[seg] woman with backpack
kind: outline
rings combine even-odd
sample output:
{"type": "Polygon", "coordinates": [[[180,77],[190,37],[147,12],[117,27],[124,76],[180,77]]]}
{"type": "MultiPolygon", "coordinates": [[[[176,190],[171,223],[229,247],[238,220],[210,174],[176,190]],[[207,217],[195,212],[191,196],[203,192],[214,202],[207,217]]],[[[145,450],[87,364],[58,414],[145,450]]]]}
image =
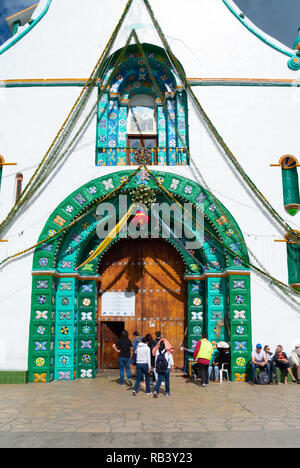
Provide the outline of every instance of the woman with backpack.
{"type": "Polygon", "coordinates": [[[149,333],[148,333],[145,338],[147,344],[150,349],[151,359],[151,366],[153,370],[153,386],[156,380],[155,377],[154,369],[155,365],[155,357],[153,354],[153,350],[156,345],[156,343],[151,334],[149,333]]]}
{"type": "Polygon", "coordinates": [[[168,397],[171,396],[170,391],[170,372],[174,367],[174,362],[173,357],[171,352],[167,350],[165,344],[163,340],[161,340],[159,347],[156,352],[155,360],[155,364],[156,370],[158,377],[154,392],[154,398],[158,398],[159,390],[162,382],[165,381],[166,393],[164,394],[168,397]]]}

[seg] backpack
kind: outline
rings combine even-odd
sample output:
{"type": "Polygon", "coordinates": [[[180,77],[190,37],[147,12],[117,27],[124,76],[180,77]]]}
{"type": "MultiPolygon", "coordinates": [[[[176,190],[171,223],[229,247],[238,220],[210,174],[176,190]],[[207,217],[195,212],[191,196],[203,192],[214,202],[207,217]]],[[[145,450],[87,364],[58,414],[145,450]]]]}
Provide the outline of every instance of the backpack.
{"type": "Polygon", "coordinates": [[[164,373],[168,368],[168,362],[166,359],[165,355],[166,351],[162,352],[164,353],[160,353],[157,357],[156,362],[156,371],[159,373],[164,373]]]}
{"type": "Polygon", "coordinates": [[[259,385],[268,385],[270,381],[269,378],[268,374],[264,371],[259,371],[256,377],[256,383],[259,385]]]}
{"type": "Polygon", "coordinates": [[[136,352],[134,352],[131,358],[131,361],[130,361],[132,365],[136,365],[137,355],[136,357],[136,352]]]}

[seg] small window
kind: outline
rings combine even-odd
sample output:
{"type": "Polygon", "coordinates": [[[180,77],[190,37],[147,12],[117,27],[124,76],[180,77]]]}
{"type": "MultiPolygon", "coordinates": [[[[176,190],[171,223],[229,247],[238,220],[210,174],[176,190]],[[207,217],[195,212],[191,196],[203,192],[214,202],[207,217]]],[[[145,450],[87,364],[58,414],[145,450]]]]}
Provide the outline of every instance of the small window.
{"type": "Polygon", "coordinates": [[[152,107],[140,106],[135,106],[130,108],[129,119],[129,123],[128,134],[152,134],[156,133],[156,126],[154,110],[152,107]]]}
{"type": "Polygon", "coordinates": [[[17,202],[20,197],[20,196],[22,192],[23,180],[23,176],[20,172],[16,177],[16,189],[15,202],[17,202]]]}
{"type": "Polygon", "coordinates": [[[155,102],[153,98],[147,95],[135,95],[130,101],[129,107],[128,130],[128,134],[140,134],[138,135],[146,134],[151,135],[157,133],[156,116],[155,110],[156,106],[155,102]]]}

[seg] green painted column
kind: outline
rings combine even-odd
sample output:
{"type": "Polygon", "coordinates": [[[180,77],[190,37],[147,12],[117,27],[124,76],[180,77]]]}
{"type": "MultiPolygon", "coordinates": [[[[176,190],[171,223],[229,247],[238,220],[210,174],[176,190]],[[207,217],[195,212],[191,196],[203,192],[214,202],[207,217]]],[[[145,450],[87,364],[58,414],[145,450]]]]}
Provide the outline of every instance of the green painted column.
{"type": "Polygon", "coordinates": [[[59,278],[58,283],[56,298],[55,354],[55,380],[63,381],[66,380],[75,380],[77,376],[76,368],[77,337],[77,300],[76,293],[77,283],[75,278],[59,278]]]}
{"type": "MultiPolygon", "coordinates": [[[[205,282],[197,279],[189,278],[188,281],[188,349],[194,349],[197,342],[201,339],[204,328],[204,316],[205,294],[205,282]]],[[[189,355],[190,359],[192,356],[190,353],[189,355]]]]}
{"type": "Polygon", "coordinates": [[[205,313],[206,321],[206,328],[208,335],[209,341],[213,341],[218,342],[223,341],[227,341],[227,335],[225,327],[226,294],[226,279],[218,277],[212,277],[206,279],[206,315],[205,313]]]}
{"type": "Polygon", "coordinates": [[[238,274],[229,276],[228,285],[228,314],[230,318],[230,336],[231,358],[231,365],[232,381],[245,381],[250,371],[249,366],[251,358],[252,346],[251,315],[250,275],[240,275],[238,274]]]}
{"type": "Polygon", "coordinates": [[[289,283],[291,287],[292,287],[298,291],[300,291],[300,245],[297,244],[287,243],[287,249],[288,269],[289,283]]]}
{"type": "Polygon", "coordinates": [[[101,98],[98,105],[97,114],[97,129],[96,160],[96,166],[103,166],[107,164],[106,156],[106,150],[108,143],[108,107],[109,97],[106,92],[101,98]]]}
{"type": "Polygon", "coordinates": [[[88,280],[80,280],[78,292],[78,328],[78,378],[85,379],[90,379],[95,378],[98,368],[98,326],[97,322],[98,314],[97,308],[98,304],[97,287],[96,281],[92,281],[87,279],[88,280]]]}
{"type": "Polygon", "coordinates": [[[56,280],[51,275],[44,275],[38,275],[33,278],[31,315],[30,326],[29,353],[28,365],[29,373],[29,382],[34,383],[44,383],[54,381],[55,336],[55,296],[56,280]]]}

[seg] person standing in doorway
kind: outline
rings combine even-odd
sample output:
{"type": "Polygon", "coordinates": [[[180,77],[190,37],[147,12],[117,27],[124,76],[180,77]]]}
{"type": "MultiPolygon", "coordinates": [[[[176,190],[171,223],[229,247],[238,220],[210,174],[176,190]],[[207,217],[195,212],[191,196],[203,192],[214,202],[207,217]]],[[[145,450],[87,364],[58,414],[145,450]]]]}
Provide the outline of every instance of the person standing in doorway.
{"type": "Polygon", "coordinates": [[[213,344],[208,341],[208,335],[205,333],[203,333],[202,338],[196,345],[193,356],[194,361],[197,360],[200,365],[199,372],[201,380],[201,387],[205,387],[209,383],[208,378],[208,371],[211,359],[213,352],[213,344]]]}
{"type": "Polygon", "coordinates": [[[133,345],[133,352],[135,353],[137,346],[142,340],[142,337],[140,336],[138,331],[135,331],[133,334],[134,338],[133,345]]]}
{"type": "Polygon", "coordinates": [[[130,386],[132,385],[130,365],[130,351],[132,347],[132,343],[128,336],[128,332],[125,330],[123,330],[120,337],[112,347],[119,353],[119,357],[120,381],[122,387],[125,384],[124,379],[124,367],[126,370],[126,372],[128,383],[130,386]]]}
{"type": "Polygon", "coordinates": [[[151,360],[151,366],[153,370],[153,375],[152,379],[153,381],[152,385],[153,385],[156,379],[155,378],[154,370],[155,366],[155,355],[154,357],[152,353],[154,346],[155,348],[155,341],[152,336],[152,335],[148,333],[145,338],[146,338],[146,342],[150,350],[151,360]]]}
{"type": "Polygon", "coordinates": [[[143,377],[145,377],[146,385],[146,394],[150,395],[152,393],[150,390],[150,379],[149,375],[151,370],[151,362],[150,349],[146,343],[146,338],[143,338],[141,342],[137,345],[136,352],[136,359],[137,377],[133,391],[133,395],[137,396],[138,389],[143,377]]]}

